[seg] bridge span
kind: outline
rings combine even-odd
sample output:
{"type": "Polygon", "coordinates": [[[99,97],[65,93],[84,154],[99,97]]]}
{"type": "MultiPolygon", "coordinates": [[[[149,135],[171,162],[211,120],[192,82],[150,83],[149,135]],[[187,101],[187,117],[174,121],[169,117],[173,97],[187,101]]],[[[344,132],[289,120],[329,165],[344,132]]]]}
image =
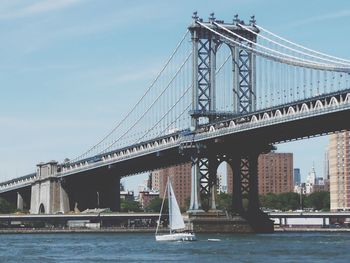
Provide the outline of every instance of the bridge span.
{"type": "Polygon", "coordinates": [[[141,98],[112,131],[84,153],[63,163],[53,161],[38,164],[36,173],[6,182],[0,183],[0,195],[17,204],[17,208],[27,208],[32,213],[44,213],[67,212],[75,208],[109,207],[114,211],[120,211],[120,178],[126,176],[188,162],[192,162],[190,214],[195,215],[203,212],[202,202],[206,201],[212,210],[216,209],[214,193],[217,168],[224,160],[230,165],[234,173],[232,210],[246,219],[255,231],[269,231],[273,225],[259,207],[257,184],[257,159],[260,154],[270,152],[274,144],[337,132],[349,128],[350,106],[350,61],[306,48],[284,39],[257,25],[254,16],[247,23],[237,17],[229,23],[216,19],[212,13],[206,22],[194,12],[192,23],[164,66],[141,98]]]}

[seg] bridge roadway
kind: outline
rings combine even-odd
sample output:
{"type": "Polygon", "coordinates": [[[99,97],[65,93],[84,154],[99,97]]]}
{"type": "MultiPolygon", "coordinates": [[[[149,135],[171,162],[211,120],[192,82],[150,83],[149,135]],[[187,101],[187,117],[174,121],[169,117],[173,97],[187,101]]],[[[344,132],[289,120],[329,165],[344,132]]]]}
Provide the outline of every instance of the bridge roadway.
{"type": "Polygon", "coordinates": [[[350,212],[268,212],[269,217],[272,218],[350,218],[350,212]]]}
{"type": "Polygon", "coordinates": [[[36,221],[59,220],[92,220],[94,221],[99,220],[103,220],[132,219],[130,220],[139,219],[151,219],[158,220],[159,216],[159,213],[88,213],[72,214],[66,213],[68,214],[18,214],[20,215],[14,214],[0,214],[0,222],[17,221],[36,221]]]}
{"type": "MultiPolygon", "coordinates": [[[[66,213],[68,214],[0,214],[0,222],[19,221],[36,221],[59,220],[65,221],[72,220],[90,220],[94,221],[99,220],[118,220],[129,219],[133,220],[138,219],[151,219],[158,220],[159,214],[157,213],[86,213],[72,214],[66,213]]],[[[350,212],[268,212],[268,216],[271,218],[285,219],[288,218],[332,218],[341,219],[350,218],[350,212]]]]}
{"type": "MultiPolygon", "coordinates": [[[[174,133],[149,141],[144,142],[72,163],[61,165],[60,170],[54,177],[70,178],[74,175],[84,176],[111,173],[115,173],[119,176],[126,176],[161,168],[190,161],[190,157],[180,150],[194,147],[196,143],[204,143],[208,152],[228,151],[234,147],[239,148],[255,147],[260,144],[265,145],[284,142],[326,134],[350,128],[350,122],[346,121],[350,119],[350,89],[316,96],[309,100],[301,100],[291,104],[287,104],[243,115],[230,117],[199,127],[194,133],[187,130],[174,133]]],[[[0,193],[6,192],[29,186],[37,179],[30,174],[27,178],[16,179],[0,184],[0,193]]]]}

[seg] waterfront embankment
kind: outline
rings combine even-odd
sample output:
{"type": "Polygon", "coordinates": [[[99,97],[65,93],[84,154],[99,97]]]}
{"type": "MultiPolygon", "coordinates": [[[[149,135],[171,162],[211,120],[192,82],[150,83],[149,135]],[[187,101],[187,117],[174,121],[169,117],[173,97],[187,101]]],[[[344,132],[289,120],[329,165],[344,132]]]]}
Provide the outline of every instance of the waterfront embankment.
{"type": "MultiPolygon", "coordinates": [[[[142,228],[138,227],[132,228],[123,228],[108,227],[104,228],[91,229],[87,228],[8,228],[0,229],[0,234],[48,234],[71,233],[155,233],[156,228],[142,228]]],[[[346,232],[350,233],[350,228],[330,228],[308,227],[278,227],[273,230],[279,233],[283,232],[287,233],[300,232],[328,232],[332,233],[339,232],[346,232]]],[[[166,227],[158,230],[158,232],[167,232],[169,231],[166,227]]]]}

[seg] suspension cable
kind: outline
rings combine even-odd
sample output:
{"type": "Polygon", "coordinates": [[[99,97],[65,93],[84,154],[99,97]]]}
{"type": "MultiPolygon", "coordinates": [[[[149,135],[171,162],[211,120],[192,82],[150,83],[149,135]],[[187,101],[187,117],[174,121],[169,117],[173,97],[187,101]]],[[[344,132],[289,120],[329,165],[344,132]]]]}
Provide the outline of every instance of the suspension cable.
{"type": "Polygon", "coordinates": [[[250,40],[245,38],[238,34],[229,30],[225,27],[215,22],[213,22],[214,24],[227,32],[241,39],[258,47],[260,47],[274,53],[287,57],[294,59],[299,60],[303,62],[314,64],[329,66],[336,66],[317,62],[305,59],[304,59],[280,52],[270,48],[264,46],[254,42],[250,40]]]}
{"type": "Polygon", "coordinates": [[[338,61],[332,59],[328,59],[323,57],[318,56],[295,49],[291,47],[289,47],[271,39],[252,30],[246,26],[242,24],[239,24],[237,25],[248,31],[268,41],[286,49],[293,51],[297,53],[301,54],[318,59],[334,63],[334,64],[338,64],[348,66],[350,66],[350,64],[338,61]]]}
{"type": "Polygon", "coordinates": [[[108,146],[98,153],[102,153],[108,150],[117,142],[127,134],[133,128],[137,125],[140,121],[150,110],[159,99],[165,92],[169,87],[188,60],[190,57],[192,53],[191,51],[185,60],[178,69],[175,74],[169,82],[165,89],[161,92],[148,108],[148,109],[144,111],[142,115],[135,121],[133,125],[132,125],[117,139],[108,146]]]}
{"type": "Polygon", "coordinates": [[[266,52],[260,51],[251,47],[243,45],[243,44],[232,39],[214,30],[209,27],[198,21],[196,21],[196,22],[215,34],[220,36],[225,39],[246,50],[248,50],[258,55],[277,62],[284,63],[297,66],[301,66],[309,68],[315,68],[323,70],[335,71],[342,72],[350,72],[350,68],[339,68],[331,65],[327,65],[318,63],[311,62],[313,63],[307,63],[303,62],[299,59],[296,60],[290,59],[285,58],[271,54],[266,52]]]}
{"type": "Polygon", "coordinates": [[[293,42],[279,36],[266,29],[263,28],[263,27],[256,25],[256,27],[260,30],[264,31],[269,34],[279,39],[292,45],[296,46],[300,48],[314,53],[317,54],[327,57],[335,59],[341,61],[346,62],[350,62],[350,60],[345,59],[330,55],[314,50],[311,49],[293,42]]]}
{"type": "Polygon", "coordinates": [[[189,33],[189,30],[186,30],[185,34],[183,36],[176,46],[174,50],[160,71],[142,96],[137,102],[118,124],[106,135],[96,144],[89,149],[85,152],[72,160],[71,162],[74,162],[81,159],[97,148],[99,146],[112,134],[122,125],[129,116],[133,113],[136,108],[143,100],[153,87],[154,85],[168,66],[175,55],[186,38],[189,33]]]}

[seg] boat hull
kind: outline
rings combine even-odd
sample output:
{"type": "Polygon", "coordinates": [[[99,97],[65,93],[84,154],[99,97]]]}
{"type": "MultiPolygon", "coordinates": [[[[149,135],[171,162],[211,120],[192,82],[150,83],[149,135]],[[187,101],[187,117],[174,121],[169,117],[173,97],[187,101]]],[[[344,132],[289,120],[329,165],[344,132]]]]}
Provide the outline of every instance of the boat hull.
{"type": "Polygon", "coordinates": [[[172,233],[174,234],[160,235],[155,235],[156,241],[196,241],[196,237],[195,234],[189,233],[172,233]]]}

